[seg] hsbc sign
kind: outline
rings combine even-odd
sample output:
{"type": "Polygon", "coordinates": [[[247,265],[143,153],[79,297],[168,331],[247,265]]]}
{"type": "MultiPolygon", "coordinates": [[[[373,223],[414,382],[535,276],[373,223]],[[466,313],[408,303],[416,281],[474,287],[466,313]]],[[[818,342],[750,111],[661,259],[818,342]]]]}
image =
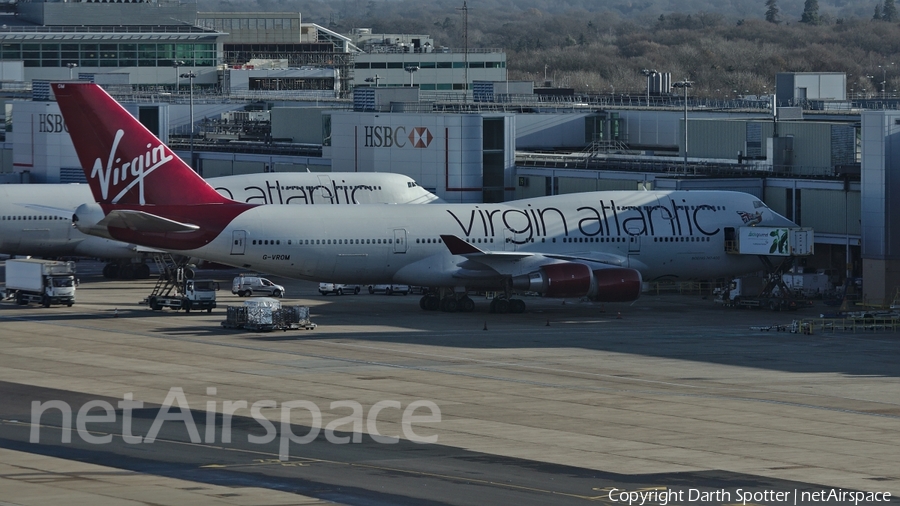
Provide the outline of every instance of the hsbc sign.
{"type": "Polygon", "coordinates": [[[385,147],[388,148],[393,147],[402,148],[406,147],[419,148],[428,148],[434,138],[428,127],[415,127],[409,130],[405,127],[401,126],[397,127],[383,126],[364,126],[364,147],[379,148],[385,147]]]}

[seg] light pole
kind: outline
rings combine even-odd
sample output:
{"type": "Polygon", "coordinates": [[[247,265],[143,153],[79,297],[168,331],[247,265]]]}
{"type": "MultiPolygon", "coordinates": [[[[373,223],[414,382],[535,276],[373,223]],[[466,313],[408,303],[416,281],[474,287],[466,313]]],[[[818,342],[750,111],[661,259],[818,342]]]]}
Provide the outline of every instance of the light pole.
{"type": "Polygon", "coordinates": [[[193,98],[193,81],[196,76],[193,72],[188,72],[180,75],[181,78],[188,78],[190,83],[190,108],[189,106],[190,114],[190,166],[194,169],[194,112],[193,107],[194,103],[193,98]]]}
{"type": "Polygon", "coordinates": [[[410,87],[413,87],[413,74],[418,71],[420,67],[418,66],[406,66],[404,70],[409,73],[410,77],[410,87]]]}
{"type": "Polygon", "coordinates": [[[655,77],[658,73],[658,71],[654,69],[644,69],[640,72],[647,77],[647,88],[646,92],[647,104],[648,108],[650,105],[650,94],[651,80],[651,76],[655,77]]]}
{"type": "Polygon", "coordinates": [[[69,79],[73,81],[73,69],[79,66],[78,65],[77,63],[68,63],[66,64],[69,70],[69,79]]]}
{"type": "Polygon", "coordinates": [[[465,82],[464,85],[464,103],[468,103],[469,77],[469,57],[468,28],[468,10],[467,3],[465,0],[462,8],[458,8],[457,10],[462,10],[464,14],[464,71],[465,82]]]}
{"type": "Polygon", "coordinates": [[[185,63],[183,61],[179,61],[175,60],[177,61],[173,61],[172,65],[175,70],[175,72],[176,96],[179,91],[179,87],[179,67],[185,63]]]}
{"type": "MultiPolygon", "coordinates": [[[[882,88],[882,99],[886,98],[886,71],[888,64],[884,64],[886,65],[879,65],[879,68],[881,68],[883,73],[882,88]]],[[[894,65],[894,63],[893,62],[888,65],[894,65]]]]}
{"type": "Polygon", "coordinates": [[[686,169],[688,160],[688,118],[687,113],[688,109],[687,102],[687,98],[688,88],[692,88],[692,81],[683,80],[678,82],[673,83],[673,87],[678,88],[682,88],[684,91],[684,163],[686,169]]]}

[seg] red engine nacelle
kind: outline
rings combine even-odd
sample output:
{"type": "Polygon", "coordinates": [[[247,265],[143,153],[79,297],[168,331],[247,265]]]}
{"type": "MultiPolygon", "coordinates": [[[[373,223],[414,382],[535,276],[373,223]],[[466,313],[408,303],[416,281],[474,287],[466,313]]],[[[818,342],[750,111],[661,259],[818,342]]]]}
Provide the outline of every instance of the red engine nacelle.
{"type": "Polygon", "coordinates": [[[633,269],[614,267],[592,271],[587,265],[572,262],[542,265],[539,270],[526,275],[513,277],[513,289],[538,292],[547,297],[580,297],[587,296],[595,300],[606,302],[619,302],[636,300],[641,293],[642,281],[640,273],[633,269]]]}
{"type": "Polygon", "coordinates": [[[523,290],[539,292],[546,297],[580,297],[588,294],[591,288],[592,274],[590,268],[584,264],[572,263],[558,263],[541,266],[539,270],[526,275],[513,278],[513,288],[523,290]]]}
{"type": "Polygon", "coordinates": [[[595,292],[591,295],[594,300],[605,302],[627,302],[637,300],[641,294],[642,288],[642,278],[640,272],[634,269],[622,268],[615,268],[601,269],[593,271],[593,275],[596,283],[595,292]]]}

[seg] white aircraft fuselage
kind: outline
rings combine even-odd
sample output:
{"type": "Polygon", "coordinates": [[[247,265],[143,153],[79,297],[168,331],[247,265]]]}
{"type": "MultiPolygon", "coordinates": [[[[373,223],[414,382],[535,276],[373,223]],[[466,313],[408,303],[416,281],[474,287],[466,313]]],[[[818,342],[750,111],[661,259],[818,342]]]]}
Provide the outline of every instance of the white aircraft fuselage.
{"type": "Polygon", "coordinates": [[[292,208],[276,205],[254,207],[236,216],[209,244],[183,251],[184,254],[287,277],[348,283],[399,283],[432,286],[476,286],[493,277],[476,266],[466,266],[466,257],[454,256],[440,238],[444,235],[456,236],[484,251],[515,252],[535,254],[515,259],[507,275],[527,274],[549,257],[564,261],[574,260],[593,266],[616,266],[637,269],[644,279],[709,279],[759,270],[762,266],[758,257],[726,254],[725,249],[725,228],[746,226],[745,215],[754,215],[759,226],[794,226],[789,221],[764,206],[760,200],[746,193],[714,191],[607,191],[528,199],[500,204],[437,204],[419,207],[405,205],[319,206],[292,208]]]}
{"type": "MultiPolygon", "coordinates": [[[[12,255],[96,257],[110,259],[122,259],[140,256],[139,248],[132,244],[84,234],[72,226],[72,215],[80,205],[94,201],[88,184],[23,184],[19,185],[0,185],[0,253],[12,255]]],[[[237,201],[261,204],[306,204],[323,205],[393,203],[419,204],[440,201],[437,197],[419,186],[410,177],[389,173],[266,173],[209,178],[208,182],[221,194],[237,201]]]]}

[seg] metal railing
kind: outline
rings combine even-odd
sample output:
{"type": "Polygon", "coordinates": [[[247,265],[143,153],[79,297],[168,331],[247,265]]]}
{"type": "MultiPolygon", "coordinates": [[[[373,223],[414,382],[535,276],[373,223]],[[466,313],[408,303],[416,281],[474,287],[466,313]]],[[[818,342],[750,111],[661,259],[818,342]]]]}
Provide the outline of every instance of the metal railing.
{"type": "Polygon", "coordinates": [[[623,158],[602,157],[586,152],[562,154],[549,153],[516,152],[516,167],[561,168],[595,170],[599,169],[629,172],[647,172],[680,175],[747,176],[770,177],[774,176],[820,178],[837,177],[833,167],[791,166],[754,163],[733,163],[690,161],[686,164],[676,157],[665,157],[660,160],[631,160],[623,158]]]}
{"type": "Polygon", "coordinates": [[[68,26],[64,25],[56,26],[6,25],[0,26],[0,33],[182,33],[215,34],[215,31],[191,25],[183,25],[97,25],[93,26],[87,25],[68,26]]]}
{"type": "Polygon", "coordinates": [[[816,318],[796,320],[792,325],[794,331],[806,334],[814,334],[820,332],[836,333],[841,332],[861,333],[882,331],[889,332],[897,332],[900,328],[900,315],[888,315],[886,316],[831,318],[816,318]]]}

